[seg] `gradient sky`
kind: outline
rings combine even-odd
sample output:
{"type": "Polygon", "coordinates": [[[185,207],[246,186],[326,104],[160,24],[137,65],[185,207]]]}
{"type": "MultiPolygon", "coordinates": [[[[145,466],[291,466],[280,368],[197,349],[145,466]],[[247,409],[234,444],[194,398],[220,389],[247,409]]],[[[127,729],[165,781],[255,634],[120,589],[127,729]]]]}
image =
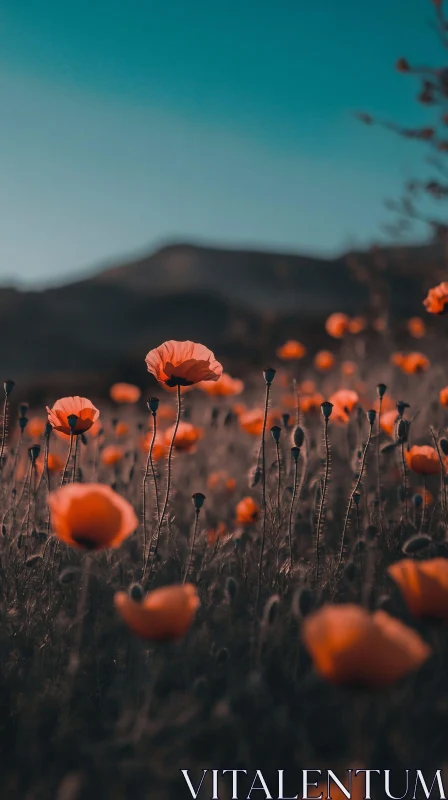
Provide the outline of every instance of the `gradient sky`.
{"type": "Polygon", "coordinates": [[[443,54],[432,26],[433,14],[430,0],[97,0],[2,0],[0,11],[0,281],[56,282],[73,278],[78,271],[149,250],[173,239],[296,251],[335,253],[350,245],[377,240],[381,224],[389,219],[383,199],[397,195],[404,180],[414,175],[423,150],[377,128],[365,127],[352,118],[353,111],[365,110],[411,124],[423,124],[426,115],[414,101],[418,85],[393,71],[397,56],[404,55],[415,61],[440,61],[443,54]]]}

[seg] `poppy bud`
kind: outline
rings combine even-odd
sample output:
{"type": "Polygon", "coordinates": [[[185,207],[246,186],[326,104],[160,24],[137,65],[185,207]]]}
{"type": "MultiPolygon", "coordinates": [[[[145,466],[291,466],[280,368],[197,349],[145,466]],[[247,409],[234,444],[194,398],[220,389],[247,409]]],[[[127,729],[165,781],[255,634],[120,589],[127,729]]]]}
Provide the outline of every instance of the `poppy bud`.
{"type": "Polygon", "coordinates": [[[8,397],[11,393],[16,383],[12,380],[6,380],[4,383],[4,388],[5,396],[8,397]]]}
{"type": "Polygon", "coordinates": [[[285,429],[287,429],[290,418],[290,414],[288,413],[283,413],[282,416],[283,425],[285,429]]]}
{"type": "Polygon", "coordinates": [[[381,383],[377,385],[377,393],[380,399],[382,399],[385,395],[387,390],[387,386],[385,384],[381,383]]]}
{"type": "Polygon", "coordinates": [[[419,508],[422,505],[423,499],[422,495],[421,495],[417,493],[417,494],[414,495],[412,499],[414,504],[415,508],[419,508]]]}
{"type": "Polygon", "coordinates": [[[411,554],[419,552],[429,546],[432,542],[431,536],[421,534],[410,537],[404,544],[402,550],[404,554],[411,554]]]}
{"type": "Polygon", "coordinates": [[[263,372],[264,378],[266,382],[266,384],[270,386],[274,378],[276,373],[275,369],[271,367],[267,367],[263,372]]]}
{"type": "Polygon", "coordinates": [[[405,409],[410,407],[409,404],[403,401],[398,401],[396,405],[399,416],[402,417],[405,411],[405,409]]]}
{"type": "Polygon", "coordinates": [[[253,470],[249,473],[249,477],[251,488],[253,488],[258,485],[262,477],[263,472],[260,466],[256,466],[254,470],[253,470]]]}
{"type": "Polygon", "coordinates": [[[353,496],[353,500],[356,506],[359,506],[361,496],[359,492],[355,492],[353,496]]]}
{"type": "Polygon", "coordinates": [[[372,409],[370,409],[367,413],[368,420],[371,426],[373,426],[375,422],[376,416],[376,411],[372,409]]]}
{"type": "Polygon", "coordinates": [[[332,413],[333,408],[333,404],[332,403],[328,401],[324,401],[321,405],[321,410],[325,420],[329,419],[332,413]]]}
{"type": "Polygon", "coordinates": [[[444,455],[448,455],[448,440],[444,438],[443,437],[440,441],[440,448],[442,451],[444,455]]]}
{"type": "Polygon", "coordinates": [[[202,507],[206,498],[204,494],[203,494],[199,492],[194,494],[193,493],[192,500],[196,511],[199,511],[202,507]]]}
{"type": "Polygon", "coordinates": [[[19,416],[23,417],[26,416],[27,412],[29,408],[29,404],[27,403],[21,403],[19,407],[19,416]]]}
{"type": "Polygon", "coordinates": [[[305,436],[304,431],[301,427],[302,426],[297,426],[294,432],[293,439],[294,439],[294,443],[297,448],[301,448],[303,444],[305,436]]]}
{"type": "Polygon", "coordinates": [[[226,591],[230,601],[232,601],[235,599],[238,589],[238,585],[235,579],[231,576],[227,579],[226,587],[226,591]]]}
{"type": "Polygon", "coordinates": [[[34,445],[30,447],[29,447],[28,451],[29,453],[29,457],[32,463],[34,464],[40,453],[41,449],[39,445],[34,445]]]}
{"type": "Polygon", "coordinates": [[[159,399],[155,397],[150,397],[147,403],[148,408],[154,416],[157,412],[159,407],[159,399]]]}
{"type": "Polygon", "coordinates": [[[78,420],[78,416],[74,414],[71,414],[67,416],[67,421],[70,429],[72,433],[73,433],[76,426],[78,420]]]}
{"type": "Polygon", "coordinates": [[[406,436],[407,430],[407,426],[405,420],[401,419],[400,420],[397,429],[397,435],[399,440],[404,440],[406,436]]]}
{"type": "Polygon", "coordinates": [[[273,438],[276,443],[280,442],[281,428],[278,426],[274,426],[270,429],[273,438]]]}
{"type": "Polygon", "coordinates": [[[136,602],[142,602],[144,595],[144,591],[141,585],[137,583],[135,583],[130,586],[128,591],[131,598],[136,602]]]}
{"type": "Polygon", "coordinates": [[[28,425],[28,420],[25,416],[21,416],[18,421],[19,427],[22,432],[25,430],[27,423],[28,425]]]}
{"type": "Polygon", "coordinates": [[[296,447],[292,447],[291,450],[291,454],[293,459],[295,463],[297,463],[300,453],[300,448],[296,447]]]}

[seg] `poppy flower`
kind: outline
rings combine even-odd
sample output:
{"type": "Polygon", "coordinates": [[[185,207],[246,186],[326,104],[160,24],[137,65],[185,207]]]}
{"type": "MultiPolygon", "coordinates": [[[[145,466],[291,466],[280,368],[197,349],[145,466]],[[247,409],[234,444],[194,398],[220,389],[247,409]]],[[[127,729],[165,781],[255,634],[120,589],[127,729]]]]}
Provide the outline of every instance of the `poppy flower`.
{"type": "Polygon", "coordinates": [[[314,362],[316,369],[322,372],[327,372],[332,370],[335,364],[335,359],[333,355],[330,351],[322,350],[324,351],[320,351],[315,355],[314,362]]]}
{"type": "Polygon", "coordinates": [[[227,527],[224,522],[219,522],[215,528],[207,530],[206,533],[207,545],[211,546],[215,545],[217,541],[221,540],[225,538],[228,532],[227,527]]]}
{"type": "Polygon", "coordinates": [[[95,483],[73,483],[65,486],[49,494],[48,500],[53,530],[56,536],[70,546],[90,550],[109,548],[117,548],[138,528],[138,520],[131,505],[107,485],[95,483]]]}
{"type": "Polygon", "coordinates": [[[395,425],[398,418],[398,414],[396,409],[384,412],[381,416],[380,423],[381,428],[387,435],[392,437],[394,433],[395,425]]]}
{"type": "Polygon", "coordinates": [[[246,405],[242,403],[236,402],[232,407],[232,412],[238,417],[239,417],[247,412],[248,410],[246,405]]]}
{"type": "Polygon", "coordinates": [[[436,558],[428,560],[420,561],[412,559],[404,559],[394,564],[388,568],[388,573],[397,585],[411,613],[417,618],[432,617],[448,620],[448,560],[444,558],[436,558]]]}
{"type": "Polygon", "coordinates": [[[137,403],[141,396],[141,392],[140,388],[134,385],[122,382],[113,385],[110,389],[110,396],[113,401],[118,404],[132,404],[137,403]]]}
{"type": "Polygon", "coordinates": [[[403,362],[404,364],[405,355],[401,352],[395,352],[391,354],[390,359],[391,364],[400,368],[402,368],[403,362]]]}
{"type": "Polygon", "coordinates": [[[346,360],[341,365],[341,374],[345,377],[351,377],[355,375],[357,371],[357,365],[355,362],[346,360]]]}
{"type": "MultiPolygon", "coordinates": [[[[152,454],[153,461],[158,462],[167,455],[168,449],[163,433],[161,432],[156,434],[152,454]]],[[[153,432],[150,430],[140,439],[140,445],[143,452],[148,453],[150,448],[153,436],[153,432]]]]}
{"type": "Polygon", "coordinates": [[[169,387],[190,386],[205,381],[218,381],[223,371],[222,365],[215,359],[214,353],[204,346],[190,341],[181,342],[170,340],[149,352],[146,357],[147,370],[160,382],[169,387]]]}
{"type": "MultiPolygon", "coordinates": [[[[239,425],[248,433],[255,436],[260,436],[263,430],[264,410],[260,408],[244,412],[244,413],[239,416],[239,425]]],[[[281,415],[276,411],[268,411],[266,430],[281,422],[281,415]]]]}
{"type": "Polygon", "coordinates": [[[114,605],[120,616],[132,633],[145,640],[160,641],[174,640],[183,637],[190,628],[200,602],[196,588],[190,582],[183,585],[175,585],[158,588],[150,592],[140,601],[135,601],[125,592],[117,592],[114,596],[114,605]]]}
{"type": "Polygon", "coordinates": [[[309,395],[300,395],[299,399],[299,403],[300,411],[304,413],[320,412],[322,404],[325,400],[324,396],[320,392],[315,392],[309,395]]]}
{"type": "Polygon", "coordinates": [[[306,354],[306,348],[299,342],[295,340],[289,340],[278,348],[276,352],[278,357],[283,360],[299,360],[303,358],[306,354]]]}
{"type": "Polygon", "coordinates": [[[396,403],[392,397],[387,393],[382,399],[381,404],[379,398],[376,399],[372,407],[379,413],[380,408],[380,404],[382,412],[392,410],[396,410],[396,403]]]}
{"type": "Polygon", "coordinates": [[[62,458],[58,455],[50,452],[48,455],[48,468],[50,472],[57,472],[63,469],[65,463],[62,458]]]}
{"type": "Polygon", "coordinates": [[[410,469],[417,474],[430,475],[440,474],[441,470],[440,461],[436,449],[428,445],[419,446],[415,444],[410,450],[405,452],[406,461],[410,469]]]}
{"type": "Polygon", "coordinates": [[[448,407],[448,386],[441,390],[439,395],[440,403],[443,407],[448,407]]]}
{"type": "Polygon", "coordinates": [[[239,524],[247,526],[253,524],[258,520],[260,513],[260,508],[251,496],[246,496],[236,505],[236,520],[239,524]]]}
{"type": "Polygon", "coordinates": [[[382,610],[371,614],[359,606],[352,604],[326,605],[306,618],[303,624],[303,638],[305,646],[312,658],[315,667],[322,677],[336,684],[379,688],[392,684],[409,673],[418,669],[431,654],[431,650],[416,632],[382,610]]]}
{"type": "Polygon", "coordinates": [[[409,333],[413,338],[420,339],[424,337],[426,333],[426,326],[423,320],[419,317],[413,317],[408,320],[407,324],[407,328],[409,333]]]}
{"type": "MultiPolygon", "coordinates": [[[[95,438],[103,431],[103,427],[101,422],[98,418],[97,421],[93,423],[93,424],[86,432],[90,438],[95,438]]],[[[57,431],[56,431],[57,435],[64,436],[57,431]]]]}
{"type": "Polygon", "coordinates": [[[216,381],[202,382],[198,384],[198,388],[199,388],[211,396],[234,396],[240,394],[244,388],[244,384],[241,380],[233,378],[228,373],[222,373],[221,377],[216,381]]]}
{"type": "MultiPolygon", "coordinates": [[[[202,428],[200,428],[190,423],[184,422],[180,422],[178,428],[174,442],[174,447],[177,451],[186,452],[195,452],[197,442],[202,438],[204,433],[202,428]]],[[[171,442],[174,433],[175,425],[168,428],[165,432],[165,444],[169,446],[171,442]]]]}
{"type": "Polygon", "coordinates": [[[428,313],[439,315],[446,313],[448,301],[448,282],[443,282],[431,289],[423,303],[428,313]]]}
{"type": "Polygon", "coordinates": [[[77,396],[68,397],[62,398],[55,403],[51,409],[47,407],[48,419],[54,429],[67,435],[73,434],[78,435],[89,430],[98,419],[100,411],[86,398],[77,396]],[[71,416],[77,417],[76,422],[73,427],[70,426],[68,418],[71,416]]]}
{"type": "Polygon", "coordinates": [[[348,315],[341,313],[333,313],[327,320],[325,324],[325,328],[328,334],[334,338],[339,339],[343,338],[349,329],[350,321],[348,315]]]}
{"type": "Polygon", "coordinates": [[[207,486],[210,490],[221,491],[233,492],[236,487],[236,480],[230,476],[226,471],[218,471],[210,474],[207,480],[207,486]]]}
{"type": "Polygon", "coordinates": [[[117,437],[121,438],[127,436],[129,433],[129,425],[124,422],[119,421],[115,426],[114,430],[117,437]]]}
{"type": "Polygon", "coordinates": [[[28,422],[26,429],[28,436],[33,439],[39,439],[43,434],[45,430],[46,421],[39,417],[32,417],[28,422]]]}
{"type": "Polygon", "coordinates": [[[345,410],[350,414],[359,402],[359,396],[355,391],[346,389],[341,389],[332,394],[329,400],[334,406],[338,406],[345,410]]]}
{"type": "Polygon", "coordinates": [[[408,375],[421,373],[427,371],[430,365],[428,358],[423,354],[418,352],[414,352],[404,356],[401,365],[400,365],[403,372],[408,375]]]}
{"type": "Polygon", "coordinates": [[[356,335],[360,333],[365,330],[367,324],[364,317],[357,317],[349,319],[348,328],[349,334],[356,335]]]}
{"type": "Polygon", "coordinates": [[[124,450],[120,447],[115,446],[117,445],[109,445],[104,448],[101,454],[101,460],[104,465],[110,466],[114,466],[122,460],[124,456],[124,450]]]}

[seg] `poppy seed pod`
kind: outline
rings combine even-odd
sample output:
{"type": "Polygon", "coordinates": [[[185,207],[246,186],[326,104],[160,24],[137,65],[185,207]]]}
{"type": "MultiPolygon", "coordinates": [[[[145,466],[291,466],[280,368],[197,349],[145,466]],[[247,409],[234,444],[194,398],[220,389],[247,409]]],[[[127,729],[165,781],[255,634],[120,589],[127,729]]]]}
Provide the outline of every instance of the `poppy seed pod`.
{"type": "Polygon", "coordinates": [[[291,448],[291,454],[293,459],[296,464],[300,455],[300,448],[295,446],[291,448]]]}
{"type": "Polygon", "coordinates": [[[353,495],[353,500],[356,506],[358,506],[360,502],[361,496],[359,492],[355,492],[353,495]]]}
{"type": "Polygon", "coordinates": [[[440,441],[440,448],[442,451],[444,455],[448,455],[448,440],[444,438],[443,437],[440,441]]]}
{"type": "Polygon", "coordinates": [[[266,382],[267,385],[271,385],[276,373],[275,369],[271,367],[267,367],[263,372],[264,378],[266,382]]]}
{"type": "Polygon", "coordinates": [[[373,426],[375,422],[376,416],[376,412],[374,409],[370,409],[367,413],[368,420],[371,426],[373,426]]]}
{"type": "Polygon", "coordinates": [[[332,403],[328,401],[324,401],[321,405],[321,410],[324,417],[327,421],[329,419],[332,413],[333,408],[333,404],[332,403]]]}
{"type": "Polygon", "coordinates": [[[409,404],[403,401],[398,401],[396,405],[399,416],[402,417],[406,409],[410,407],[409,404]]]}
{"type": "Polygon", "coordinates": [[[129,595],[134,601],[139,602],[143,600],[144,595],[144,591],[141,585],[137,583],[133,583],[129,588],[129,595]]]}
{"type": "Polygon", "coordinates": [[[280,441],[281,429],[279,426],[273,426],[271,429],[271,433],[274,440],[277,444],[280,441]]]}
{"type": "Polygon", "coordinates": [[[15,385],[15,382],[12,380],[6,380],[4,383],[4,391],[7,398],[11,393],[12,392],[15,385]]]}
{"type": "Polygon", "coordinates": [[[38,457],[40,453],[41,449],[39,445],[33,445],[28,449],[29,455],[29,457],[32,463],[34,463],[38,457]]]}
{"type": "Polygon", "coordinates": [[[402,552],[407,555],[419,552],[429,546],[433,542],[430,536],[423,534],[419,534],[409,538],[404,544],[402,548],[402,552]]]}
{"type": "Polygon", "coordinates": [[[288,413],[283,413],[282,416],[282,420],[284,428],[287,429],[290,418],[290,414],[288,413]]]}
{"type": "Polygon", "coordinates": [[[24,431],[28,423],[28,421],[27,417],[23,416],[21,416],[18,421],[19,427],[22,432],[24,431]]]}
{"type": "Polygon", "coordinates": [[[405,420],[404,419],[400,419],[397,429],[397,436],[399,440],[404,440],[406,436],[407,430],[407,425],[405,420]]]}
{"type": "Polygon", "coordinates": [[[21,403],[19,407],[19,416],[23,417],[26,416],[27,413],[29,408],[29,404],[27,403],[21,403]]]}
{"type": "Polygon", "coordinates": [[[302,426],[297,426],[294,432],[293,439],[294,439],[294,443],[297,448],[301,448],[303,444],[305,436],[304,430],[300,427],[302,426]]]}
{"type": "Polygon", "coordinates": [[[45,426],[44,434],[46,438],[49,438],[51,433],[53,429],[51,423],[47,422],[45,426]]]}
{"type": "Polygon", "coordinates": [[[194,494],[193,493],[192,500],[196,511],[199,511],[202,507],[206,498],[204,494],[198,492],[194,494]]]}
{"type": "Polygon", "coordinates": [[[70,429],[73,433],[76,426],[78,420],[78,416],[74,414],[71,414],[67,416],[67,421],[70,429]]]}
{"type": "Polygon", "coordinates": [[[387,387],[385,384],[381,383],[377,385],[377,393],[380,399],[382,399],[386,393],[387,389],[387,387]]]}
{"type": "Polygon", "coordinates": [[[412,499],[414,504],[415,508],[419,508],[422,505],[423,499],[422,495],[417,493],[417,494],[414,495],[412,499]]]}
{"type": "Polygon", "coordinates": [[[310,589],[304,586],[300,592],[298,598],[298,609],[301,616],[305,617],[313,610],[314,606],[314,599],[310,589]]]}
{"type": "Polygon", "coordinates": [[[156,414],[159,407],[159,399],[155,397],[150,397],[148,401],[147,402],[148,409],[150,410],[152,414],[156,414]]]}

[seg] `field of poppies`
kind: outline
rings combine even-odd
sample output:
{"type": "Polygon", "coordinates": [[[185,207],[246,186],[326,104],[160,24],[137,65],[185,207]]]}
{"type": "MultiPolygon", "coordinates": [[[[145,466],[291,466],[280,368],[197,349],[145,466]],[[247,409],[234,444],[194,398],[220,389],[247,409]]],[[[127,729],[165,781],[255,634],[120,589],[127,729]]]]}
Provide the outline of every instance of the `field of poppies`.
{"type": "MultiPolygon", "coordinates": [[[[419,315],[400,326],[335,313],[326,322],[328,349],[315,353],[307,340],[281,342],[261,373],[231,377],[205,343],[167,341],[142,357],[142,386],[115,383],[107,400],[81,397],[49,398],[48,408],[30,408],[14,380],[5,380],[2,436],[0,442],[2,536],[1,540],[0,719],[1,797],[41,800],[181,798],[192,796],[180,770],[187,769],[198,787],[204,768],[262,770],[266,780],[282,768],[290,777],[307,767],[343,771],[349,767],[432,770],[444,767],[448,732],[448,493],[448,388],[445,308],[448,304],[448,283],[431,290],[419,315]]],[[[220,800],[233,797],[231,779],[220,786],[220,800]]],[[[299,785],[288,785],[285,797],[301,796],[299,785]]],[[[207,781],[198,797],[212,797],[207,781]]]]}

